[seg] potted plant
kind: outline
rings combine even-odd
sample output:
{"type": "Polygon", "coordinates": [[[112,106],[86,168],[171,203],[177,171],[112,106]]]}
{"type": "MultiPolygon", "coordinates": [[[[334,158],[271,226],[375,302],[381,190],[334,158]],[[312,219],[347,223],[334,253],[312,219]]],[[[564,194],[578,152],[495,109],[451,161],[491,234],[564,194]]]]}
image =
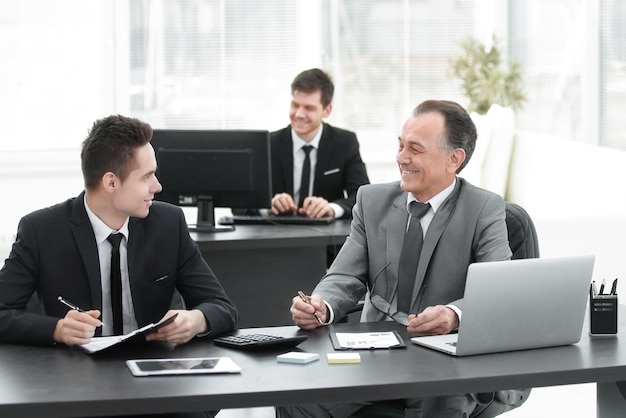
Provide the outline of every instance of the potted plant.
{"type": "Polygon", "coordinates": [[[511,108],[518,111],[526,100],[523,90],[521,66],[515,62],[503,62],[497,39],[493,35],[492,44],[489,48],[473,37],[468,38],[461,42],[462,54],[450,60],[450,68],[454,76],[461,80],[461,86],[464,94],[469,100],[468,111],[480,114],[486,114],[493,104],[511,108]]]}
{"type": "Polygon", "coordinates": [[[474,155],[463,173],[464,177],[476,184],[500,194],[505,197],[515,125],[514,112],[520,109],[526,100],[524,92],[521,67],[516,62],[504,62],[496,37],[492,36],[492,45],[488,47],[473,37],[461,41],[461,54],[450,60],[450,72],[461,81],[461,89],[469,102],[467,108],[477,126],[479,137],[474,155]]]}

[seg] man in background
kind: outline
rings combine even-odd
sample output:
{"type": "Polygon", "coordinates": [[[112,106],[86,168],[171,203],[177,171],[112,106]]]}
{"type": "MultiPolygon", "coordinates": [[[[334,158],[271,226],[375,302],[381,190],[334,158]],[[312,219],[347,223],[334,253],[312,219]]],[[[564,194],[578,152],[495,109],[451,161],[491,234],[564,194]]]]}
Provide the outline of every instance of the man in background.
{"type": "Polygon", "coordinates": [[[288,127],[271,133],[272,175],[273,196],[272,200],[271,213],[276,214],[295,213],[317,218],[321,217],[350,218],[358,189],[361,185],[370,183],[367,172],[359,151],[359,144],[355,133],[334,127],[322,121],[331,114],[334,85],[329,75],[320,69],[314,68],[298,74],[291,84],[292,97],[289,114],[291,123],[288,127]]]}

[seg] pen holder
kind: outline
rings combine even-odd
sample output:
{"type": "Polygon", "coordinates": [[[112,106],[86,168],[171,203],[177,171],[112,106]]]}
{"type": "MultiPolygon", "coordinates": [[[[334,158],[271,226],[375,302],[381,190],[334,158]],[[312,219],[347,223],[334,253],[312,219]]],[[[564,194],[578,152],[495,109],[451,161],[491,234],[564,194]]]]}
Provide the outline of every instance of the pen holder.
{"type": "Polygon", "coordinates": [[[615,336],[617,333],[618,315],[618,303],[617,295],[595,295],[590,298],[590,336],[615,336]]]}

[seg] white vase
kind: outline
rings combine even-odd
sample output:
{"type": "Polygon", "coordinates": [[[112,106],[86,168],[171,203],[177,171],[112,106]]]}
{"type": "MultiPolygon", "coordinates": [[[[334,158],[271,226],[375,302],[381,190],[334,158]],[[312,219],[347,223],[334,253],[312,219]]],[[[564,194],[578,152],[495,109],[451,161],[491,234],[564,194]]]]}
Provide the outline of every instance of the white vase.
{"type": "Polygon", "coordinates": [[[499,194],[504,198],[506,194],[511,153],[513,144],[515,125],[514,111],[510,108],[497,105],[492,105],[488,112],[482,116],[472,112],[471,116],[477,128],[478,136],[475,151],[468,164],[459,175],[473,184],[499,194]]]}

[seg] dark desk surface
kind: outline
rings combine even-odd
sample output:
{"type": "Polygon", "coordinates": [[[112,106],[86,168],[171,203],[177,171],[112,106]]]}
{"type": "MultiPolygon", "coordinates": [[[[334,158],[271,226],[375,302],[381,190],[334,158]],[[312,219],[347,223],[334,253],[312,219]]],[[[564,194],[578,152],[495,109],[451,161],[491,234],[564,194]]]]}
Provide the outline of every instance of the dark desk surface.
{"type": "Polygon", "coordinates": [[[340,248],[350,231],[350,220],[338,220],[328,225],[237,225],[235,231],[211,233],[191,233],[192,238],[197,242],[204,257],[239,310],[242,327],[250,327],[288,325],[292,324],[289,308],[292,300],[299,289],[309,293],[326,273],[329,246],[340,248]]]}
{"type": "Polygon", "coordinates": [[[335,245],[342,244],[350,231],[350,220],[337,220],[329,225],[237,225],[235,231],[207,233],[190,233],[191,237],[197,242],[202,249],[225,249],[258,248],[319,245],[335,245]]]}
{"type": "MultiPolygon", "coordinates": [[[[276,355],[286,350],[274,350],[261,353],[248,353],[214,346],[210,340],[197,341],[176,348],[154,344],[132,347],[100,355],[88,355],[76,348],[0,345],[0,416],[83,416],[111,414],[151,413],[192,410],[232,408],[363,399],[372,400],[414,396],[427,396],[514,388],[548,386],[592,382],[607,382],[624,380],[626,376],[626,347],[618,338],[590,339],[585,329],[580,343],[570,346],[488,355],[456,358],[410,344],[403,328],[392,323],[340,324],[335,328],[342,331],[356,331],[398,329],[407,339],[407,349],[361,351],[362,364],[328,365],[324,355],[332,350],[326,326],[308,334],[309,339],[298,347],[304,351],[320,353],[322,360],[305,365],[276,363],[276,355]],[[243,369],[241,374],[169,377],[132,377],[123,361],[130,358],[193,357],[198,356],[230,356],[243,369]]],[[[290,335],[303,332],[295,327],[274,327],[260,330],[277,334],[290,335]]],[[[622,319],[619,333],[624,335],[626,328],[622,319]]]]}

